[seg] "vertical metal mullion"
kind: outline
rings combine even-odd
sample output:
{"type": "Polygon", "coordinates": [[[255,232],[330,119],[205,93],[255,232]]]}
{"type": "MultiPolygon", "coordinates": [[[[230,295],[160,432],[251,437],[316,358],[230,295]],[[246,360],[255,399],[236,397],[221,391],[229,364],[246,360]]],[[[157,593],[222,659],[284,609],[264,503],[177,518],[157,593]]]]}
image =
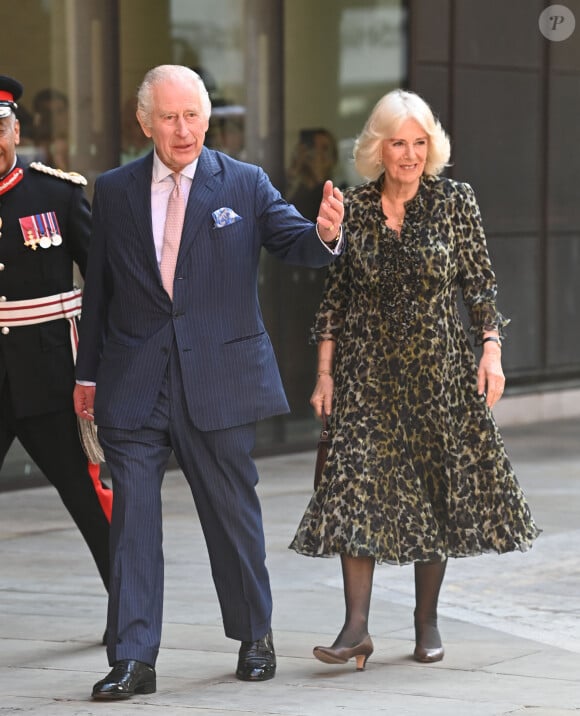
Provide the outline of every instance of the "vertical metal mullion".
{"type": "Polygon", "coordinates": [[[284,172],[283,138],[284,134],[284,109],[283,105],[284,89],[283,14],[283,0],[247,0],[246,57],[247,114],[248,121],[247,135],[247,150],[251,160],[263,166],[277,186],[283,186],[284,172]]]}
{"type": "MultiPolygon", "coordinates": [[[[450,0],[449,13],[449,31],[448,36],[449,40],[448,55],[448,86],[449,84],[447,115],[447,131],[450,137],[455,137],[456,121],[455,103],[456,91],[456,52],[457,10],[455,0],[450,0]]],[[[454,178],[455,166],[453,162],[448,171],[450,176],[454,178]]]]}
{"type": "Polygon", "coordinates": [[[119,117],[120,113],[119,80],[120,76],[118,30],[118,0],[86,0],[82,3],[69,0],[67,4],[67,32],[69,39],[69,92],[71,108],[71,134],[74,139],[75,155],[74,164],[92,179],[98,174],[118,164],[120,149],[120,136],[119,117]]]}
{"type": "Polygon", "coordinates": [[[539,279],[539,312],[539,329],[541,372],[545,378],[549,373],[548,358],[549,351],[548,342],[548,329],[549,273],[550,256],[549,247],[549,182],[548,178],[549,164],[550,101],[550,79],[551,61],[550,42],[544,40],[540,69],[540,104],[541,110],[540,149],[540,184],[539,191],[540,219],[539,252],[540,256],[539,279]]]}
{"type": "MultiPolygon", "coordinates": [[[[248,160],[262,166],[275,186],[282,190],[285,180],[284,153],[284,42],[284,0],[246,0],[246,63],[245,72],[247,92],[246,101],[246,145],[248,160]]],[[[264,254],[260,268],[260,297],[266,323],[274,346],[279,346],[283,332],[283,283],[279,277],[283,268],[281,263],[264,254]]],[[[259,428],[268,430],[268,448],[283,446],[287,438],[287,417],[278,415],[259,428]]]]}

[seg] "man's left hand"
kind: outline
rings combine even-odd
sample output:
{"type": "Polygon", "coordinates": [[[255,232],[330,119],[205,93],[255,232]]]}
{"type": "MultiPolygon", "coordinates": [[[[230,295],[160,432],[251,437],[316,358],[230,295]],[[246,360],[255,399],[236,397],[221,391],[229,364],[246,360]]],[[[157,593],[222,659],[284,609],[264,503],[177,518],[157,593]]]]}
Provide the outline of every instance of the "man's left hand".
{"type": "Polygon", "coordinates": [[[77,383],[74,388],[73,397],[75,413],[79,418],[90,421],[94,421],[94,402],[96,389],[95,386],[90,386],[82,385],[77,383]]]}

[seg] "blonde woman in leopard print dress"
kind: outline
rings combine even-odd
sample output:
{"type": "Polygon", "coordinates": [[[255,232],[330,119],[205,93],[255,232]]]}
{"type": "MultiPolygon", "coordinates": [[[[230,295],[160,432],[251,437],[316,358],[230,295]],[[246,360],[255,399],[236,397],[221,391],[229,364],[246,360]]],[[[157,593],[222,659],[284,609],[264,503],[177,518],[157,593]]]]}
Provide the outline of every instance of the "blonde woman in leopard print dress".
{"type": "Polygon", "coordinates": [[[318,379],[310,402],[319,417],[324,409],[330,416],[333,440],[321,481],[300,523],[291,548],[306,556],[341,556],[346,606],[345,624],[331,647],[315,647],[314,656],[327,663],[344,663],[353,657],[361,670],[374,648],[367,629],[374,563],[415,564],[415,660],[426,663],[442,660],[444,652],[437,624],[437,602],[448,558],[528,549],[538,533],[490,410],[502,395],[505,381],[501,364],[501,342],[507,321],[496,308],[496,284],[488,253],[477,202],[470,185],[439,177],[450,156],[449,140],[427,104],[414,93],[397,90],[385,95],[376,105],[355,145],[355,166],[369,182],[346,191],[344,227],[348,248],[330,268],[313,332],[318,346],[318,379]],[[478,366],[457,309],[458,291],[467,307],[474,342],[483,348],[478,366]]]}

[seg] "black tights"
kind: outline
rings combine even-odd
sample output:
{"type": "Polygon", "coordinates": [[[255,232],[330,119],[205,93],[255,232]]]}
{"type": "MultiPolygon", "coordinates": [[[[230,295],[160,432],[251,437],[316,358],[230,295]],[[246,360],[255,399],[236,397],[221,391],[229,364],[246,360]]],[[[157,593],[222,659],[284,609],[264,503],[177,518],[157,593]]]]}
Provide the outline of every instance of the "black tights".
{"type": "MultiPolygon", "coordinates": [[[[375,561],[373,557],[353,557],[341,554],[345,603],[345,623],[332,647],[343,647],[352,648],[361,642],[368,634],[368,621],[375,561]]],[[[438,648],[441,644],[437,624],[437,607],[439,594],[445,573],[447,561],[440,562],[415,563],[415,606],[414,617],[417,643],[421,643],[425,648],[438,648]]]]}
{"type": "Polygon", "coordinates": [[[343,647],[352,648],[361,642],[368,634],[368,620],[375,562],[374,558],[368,557],[352,557],[342,554],[341,559],[343,577],[345,604],[345,623],[332,647],[343,647]]]}
{"type": "Polygon", "coordinates": [[[430,649],[441,647],[441,641],[437,626],[437,608],[439,595],[447,564],[446,560],[442,562],[414,563],[415,575],[415,606],[414,617],[416,640],[417,644],[430,649]]]}

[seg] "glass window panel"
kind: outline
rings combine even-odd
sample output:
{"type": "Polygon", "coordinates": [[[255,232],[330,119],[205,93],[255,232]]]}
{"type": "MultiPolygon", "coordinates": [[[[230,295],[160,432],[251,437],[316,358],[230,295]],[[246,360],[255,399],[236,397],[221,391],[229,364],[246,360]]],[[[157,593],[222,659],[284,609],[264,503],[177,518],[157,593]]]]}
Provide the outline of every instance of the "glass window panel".
{"type": "MultiPolygon", "coordinates": [[[[5,31],[0,46],[0,70],[2,74],[13,76],[23,84],[24,90],[17,112],[21,130],[21,142],[17,151],[23,162],[40,161],[65,169],[78,167],[69,144],[69,109],[71,104],[68,53],[69,28],[67,24],[66,5],[65,0],[21,0],[17,3],[4,4],[2,21],[3,29],[9,11],[10,15],[10,26],[19,31],[5,31]],[[22,42],[26,37],[26,48],[22,42]]],[[[20,489],[35,484],[47,484],[46,480],[16,439],[7,453],[0,472],[0,489],[20,489]]]]}
{"type": "Polygon", "coordinates": [[[146,71],[155,65],[169,63],[183,64],[195,70],[202,76],[212,100],[213,110],[206,145],[223,151],[238,158],[245,159],[245,130],[246,98],[245,65],[246,51],[244,4],[236,0],[176,0],[148,4],[148,13],[143,13],[143,0],[120,0],[122,141],[122,164],[150,150],[152,144],[143,136],[135,118],[135,93],[146,71]],[[136,22],[140,32],[135,31],[136,22]]]}
{"type": "MultiPolygon", "coordinates": [[[[18,153],[27,160],[38,159],[86,174],[90,186],[98,173],[150,150],[135,120],[135,92],[147,68],[172,61],[198,68],[207,83],[215,106],[207,144],[264,166],[286,197],[296,202],[310,218],[315,218],[322,177],[330,176],[341,186],[358,182],[351,160],[353,142],[376,100],[394,86],[407,85],[407,37],[413,36],[413,87],[434,104],[448,130],[453,130],[455,174],[477,185],[505,306],[515,323],[509,330],[514,346],[506,357],[509,372],[547,374],[568,365],[577,375],[577,346],[568,329],[578,305],[578,292],[570,289],[577,263],[578,211],[573,192],[576,163],[564,160],[578,133],[574,125],[579,46],[573,39],[546,47],[537,29],[537,16],[545,4],[539,0],[514,0],[508,9],[505,2],[392,0],[46,0],[20,0],[9,5],[9,24],[19,32],[5,32],[0,49],[1,72],[18,77],[26,88],[20,106],[23,141],[18,153]],[[521,182],[503,186],[501,177],[514,175],[512,170],[502,171],[502,157],[518,157],[521,182]],[[496,148],[490,155],[496,171],[481,170],[482,145],[496,148]],[[544,238],[536,221],[546,210],[549,232],[544,238]],[[492,107],[492,113],[467,111],[475,95],[479,106],[492,107]],[[546,73],[548,103],[543,103],[539,67],[546,73]],[[547,192],[540,197],[541,177],[545,159],[547,192]],[[520,266],[518,285],[508,283],[514,266],[520,266]],[[543,311],[548,315],[544,331],[539,328],[543,311]],[[497,107],[511,108],[507,115],[498,116],[497,107]],[[543,146],[542,127],[548,132],[548,147],[543,146]],[[528,115],[512,111],[515,106],[529,109],[528,115]],[[502,143],[506,136],[511,143],[507,154],[502,143]],[[538,295],[545,283],[546,297],[538,295]]],[[[309,328],[320,297],[325,272],[284,266],[264,255],[260,277],[261,304],[277,353],[293,413],[259,425],[260,449],[313,444],[318,431],[308,403],[315,370],[315,348],[308,344],[309,328]]],[[[31,477],[36,469],[17,444],[13,445],[0,476],[31,477]]],[[[569,0],[578,19],[580,0],[569,0]]]]}
{"type": "MultiPolygon", "coordinates": [[[[284,136],[286,167],[285,196],[309,218],[315,221],[322,193],[322,182],[329,177],[343,187],[361,182],[352,164],[353,143],[376,102],[389,90],[404,84],[406,75],[405,5],[398,0],[387,0],[369,3],[352,0],[293,0],[284,4],[284,136]]],[[[278,435],[279,439],[296,443],[307,440],[313,445],[318,428],[309,404],[316,368],[316,348],[309,344],[309,329],[320,300],[325,271],[283,267],[276,274],[278,296],[277,327],[273,339],[292,411],[278,435]]]]}
{"type": "Polygon", "coordinates": [[[11,24],[18,32],[4,32],[0,50],[0,65],[4,74],[16,77],[24,86],[24,93],[19,105],[18,114],[21,124],[21,144],[18,154],[26,161],[38,160],[66,170],[70,165],[69,136],[69,96],[70,92],[67,49],[68,30],[66,22],[67,17],[65,0],[23,0],[10,6],[11,24]],[[23,51],[23,38],[27,38],[28,51],[23,51]]]}

